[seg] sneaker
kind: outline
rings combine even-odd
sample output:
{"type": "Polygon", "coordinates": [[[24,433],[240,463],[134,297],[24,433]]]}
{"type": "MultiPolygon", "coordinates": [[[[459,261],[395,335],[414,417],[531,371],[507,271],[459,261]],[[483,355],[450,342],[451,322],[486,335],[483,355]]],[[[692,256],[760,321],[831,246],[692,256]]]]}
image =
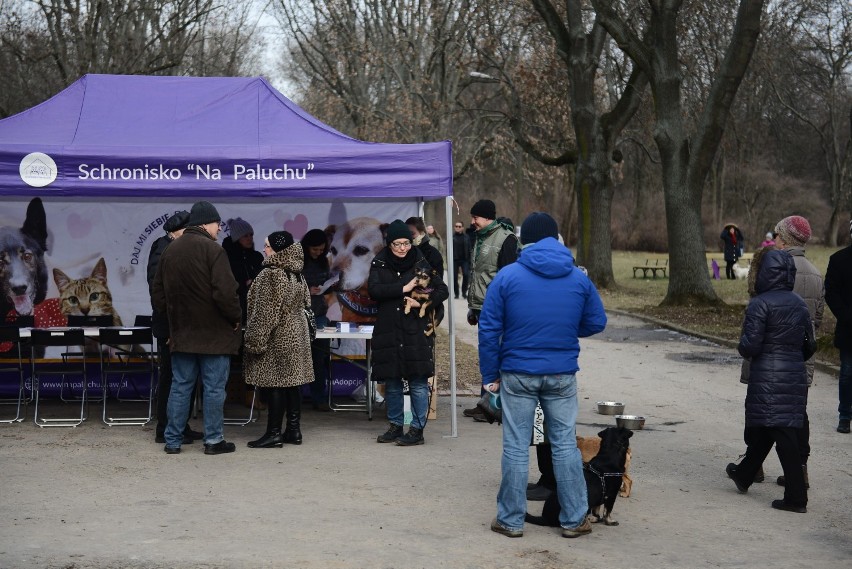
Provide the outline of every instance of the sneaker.
{"type": "Polygon", "coordinates": [[[735,476],[737,467],[736,463],[729,463],[726,467],[725,471],[729,477],[734,481],[736,486],[739,493],[743,494],[748,491],[748,487],[742,484],[735,476]]]}
{"type": "Polygon", "coordinates": [[[836,430],[839,433],[850,434],[850,419],[840,419],[836,430]]]}
{"type": "Polygon", "coordinates": [[[523,530],[514,530],[507,528],[498,522],[497,518],[494,518],[491,523],[490,529],[495,532],[511,538],[519,538],[523,536],[523,530]]]}
{"type": "Polygon", "coordinates": [[[178,447],[172,447],[166,446],[165,445],[164,450],[166,454],[180,454],[182,448],[178,447]]]}
{"type": "Polygon", "coordinates": [[[401,425],[397,425],[390,423],[387,431],[383,434],[377,437],[377,443],[390,443],[395,441],[395,440],[403,435],[403,428],[401,425]]]}
{"type": "Polygon", "coordinates": [[[426,442],[423,436],[423,430],[410,427],[408,433],[399,437],[395,441],[396,445],[401,446],[411,446],[422,445],[426,442]]]}
{"type": "Polygon", "coordinates": [[[552,490],[544,486],[538,485],[530,489],[530,488],[527,489],[526,496],[527,500],[532,501],[544,501],[552,494],[552,490]]]}
{"type": "Polygon", "coordinates": [[[214,444],[204,444],[204,453],[208,455],[215,455],[235,452],[235,444],[223,440],[219,442],[214,444]]]}
{"type": "Polygon", "coordinates": [[[797,506],[786,503],[783,499],[779,500],[773,500],[771,504],[772,508],[797,513],[806,513],[807,511],[806,506],[797,506]]]}
{"type": "Polygon", "coordinates": [[[562,528],[562,537],[569,538],[574,538],[589,534],[592,532],[592,528],[588,518],[585,518],[581,524],[573,528],[562,528]]]}

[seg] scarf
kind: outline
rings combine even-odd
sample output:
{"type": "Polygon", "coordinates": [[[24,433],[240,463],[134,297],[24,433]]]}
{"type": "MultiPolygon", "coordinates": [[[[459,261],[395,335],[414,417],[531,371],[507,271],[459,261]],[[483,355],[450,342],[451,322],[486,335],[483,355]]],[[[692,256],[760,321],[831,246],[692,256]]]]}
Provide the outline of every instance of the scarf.
{"type": "Polygon", "coordinates": [[[398,257],[388,248],[388,263],[392,269],[401,275],[413,269],[417,261],[418,255],[417,257],[418,250],[413,245],[408,251],[405,257],[398,257]]]}
{"type": "Polygon", "coordinates": [[[481,229],[476,231],[476,242],[474,246],[473,258],[474,262],[477,259],[481,245],[489,234],[498,227],[502,226],[509,231],[514,233],[514,225],[505,222],[501,219],[496,219],[489,225],[481,229]]]}

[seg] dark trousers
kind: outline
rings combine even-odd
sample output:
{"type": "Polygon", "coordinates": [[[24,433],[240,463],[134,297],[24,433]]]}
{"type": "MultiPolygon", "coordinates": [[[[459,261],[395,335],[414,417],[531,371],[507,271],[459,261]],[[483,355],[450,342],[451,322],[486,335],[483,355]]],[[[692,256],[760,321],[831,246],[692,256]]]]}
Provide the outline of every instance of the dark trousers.
{"type": "Polygon", "coordinates": [[[546,442],[536,445],[536,451],[538,467],[541,474],[537,484],[551,490],[556,490],[556,483],[552,457],[552,449],[550,443],[546,442]]]}
{"type": "Polygon", "coordinates": [[[469,261],[465,260],[460,261],[458,260],[454,260],[453,282],[454,284],[453,294],[457,299],[459,295],[459,272],[461,272],[462,281],[461,290],[462,295],[466,297],[469,284],[469,278],[470,266],[469,261]]]}
{"type": "MultiPolygon", "coordinates": [[[[157,399],[157,425],[156,427],[158,435],[164,433],[168,420],[167,412],[168,400],[173,378],[171,359],[171,352],[166,339],[158,339],[158,353],[159,361],[157,399]]],[[[193,388],[190,404],[189,416],[192,415],[196,394],[196,388],[193,388]]]]}
{"type": "Polygon", "coordinates": [[[737,278],[733,270],[733,267],[736,262],[737,261],[726,261],[726,278],[729,279],[733,279],[737,278]]]}
{"type": "Polygon", "coordinates": [[[785,480],[784,500],[787,504],[795,506],[807,506],[807,494],[798,443],[799,429],[788,427],[747,427],[745,437],[747,444],[746,455],[737,467],[734,475],[741,486],[748,487],[753,483],[754,477],[774,444],[782,467],[785,480]]]}
{"type": "MultiPolygon", "coordinates": [[[[799,429],[795,429],[798,449],[800,458],[800,462],[804,467],[807,463],[810,452],[809,437],[809,420],[806,412],[803,421],[803,426],[799,429]]],[[[749,427],[745,427],[744,432],[744,441],[747,446],[751,444],[751,440],[753,430],[749,427]]]]}

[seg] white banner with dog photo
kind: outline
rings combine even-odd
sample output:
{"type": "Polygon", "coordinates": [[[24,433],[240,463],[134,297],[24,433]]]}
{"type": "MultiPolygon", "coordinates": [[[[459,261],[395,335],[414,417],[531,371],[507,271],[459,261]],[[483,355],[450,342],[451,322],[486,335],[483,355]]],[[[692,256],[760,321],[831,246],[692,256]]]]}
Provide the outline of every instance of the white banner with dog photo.
{"type": "MultiPolygon", "coordinates": [[[[19,315],[33,315],[36,327],[65,326],[69,315],[112,315],[115,325],[133,325],[137,315],[150,315],[151,309],[146,270],[151,244],[164,234],[163,224],[176,210],[190,210],[192,204],[179,201],[98,200],[89,198],[71,200],[53,199],[46,193],[39,199],[4,199],[0,213],[0,293],[0,313],[7,322],[19,315]]],[[[381,224],[418,215],[418,204],[409,200],[404,202],[392,200],[320,203],[310,202],[278,202],[270,201],[214,201],[223,221],[219,242],[229,235],[226,220],[239,217],[251,224],[255,234],[255,249],[261,250],[264,237],[273,231],[288,230],[299,240],[309,229],[320,228],[332,235],[330,259],[332,272],[340,274],[339,290],[329,293],[329,319],[333,321],[371,322],[370,310],[364,310],[367,278],[371,260],[383,246],[381,224]]],[[[353,355],[364,352],[362,343],[355,342],[343,350],[353,355]]]]}

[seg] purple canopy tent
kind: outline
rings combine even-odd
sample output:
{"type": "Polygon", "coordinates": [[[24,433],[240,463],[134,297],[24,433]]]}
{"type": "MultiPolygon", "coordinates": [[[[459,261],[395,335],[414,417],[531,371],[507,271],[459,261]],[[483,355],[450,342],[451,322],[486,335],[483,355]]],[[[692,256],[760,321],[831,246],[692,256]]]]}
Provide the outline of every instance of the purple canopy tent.
{"type": "MultiPolygon", "coordinates": [[[[213,78],[138,76],[86,75],[52,98],[17,115],[0,120],[0,199],[76,197],[128,203],[159,198],[178,198],[190,202],[200,199],[223,199],[253,202],[380,200],[385,199],[422,201],[445,198],[448,235],[450,230],[453,168],[451,143],[387,144],[365,142],[348,137],[308,114],[260,78],[213,78]]],[[[449,305],[451,357],[452,436],[456,436],[453,307],[449,305]]]]}

